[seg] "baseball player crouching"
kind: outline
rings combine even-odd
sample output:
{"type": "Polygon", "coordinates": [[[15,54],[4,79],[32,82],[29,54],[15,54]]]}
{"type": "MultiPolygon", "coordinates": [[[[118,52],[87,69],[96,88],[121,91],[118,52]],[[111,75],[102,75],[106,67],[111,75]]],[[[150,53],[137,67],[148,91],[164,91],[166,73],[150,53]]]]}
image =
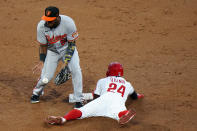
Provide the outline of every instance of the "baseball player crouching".
{"type": "Polygon", "coordinates": [[[46,85],[53,77],[60,59],[64,62],[66,67],[68,67],[71,73],[72,77],[72,82],[74,89],[74,96],[76,101],[75,107],[78,108],[83,106],[82,81],[82,75],[79,60],[78,52],[76,46],[76,40],[78,36],[77,30],[74,22],[73,19],[68,16],[63,15],[59,15],[59,11],[58,7],[50,6],[45,9],[45,14],[42,18],[42,20],[38,23],[37,28],[37,39],[40,44],[40,62],[34,67],[33,71],[36,72],[41,72],[41,75],[39,80],[37,84],[33,90],[33,93],[31,99],[31,103],[35,103],[39,102],[40,95],[43,94],[43,90],[46,85]]]}
{"type": "Polygon", "coordinates": [[[142,94],[137,94],[132,85],[123,78],[123,68],[121,64],[117,62],[111,62],[113,63],[109,64],[108,69],[106,75],[108,77],[100,79],[97,83],[96,90],[95,88],[94,95],[94,100],[90,102],[82,107],[77,109],[74,109],[69,112],[64,116],[63,117],[51,116],[47,117],[46,122],[46,123],[51,124],[60,125],[70,120],[77,119],[81,119],[89,117],[94,117],[98,116],[107,117],[117,120],[119,124],[123,125],[127,123],[135,116],[136,112],[132,109],[127,110],[125,104],[126,100],[129,95],[132,99],[139,99],[144,97],[144,95],[142,94]]]}

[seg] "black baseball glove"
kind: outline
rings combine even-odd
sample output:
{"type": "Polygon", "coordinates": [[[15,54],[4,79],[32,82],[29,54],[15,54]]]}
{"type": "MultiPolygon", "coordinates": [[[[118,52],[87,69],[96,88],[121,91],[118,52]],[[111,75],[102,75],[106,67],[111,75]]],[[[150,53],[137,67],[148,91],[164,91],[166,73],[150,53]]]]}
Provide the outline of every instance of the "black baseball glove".
{"type": "Polygon", "coordinates": [[[61,71],[57,74],[55,79],[54,82],[57,86],[58,85],[65,83],[67,81],[71,78],[71,73],[68,67],[69,66],[65,66],[65,67],[61,69],[61,71]]]}

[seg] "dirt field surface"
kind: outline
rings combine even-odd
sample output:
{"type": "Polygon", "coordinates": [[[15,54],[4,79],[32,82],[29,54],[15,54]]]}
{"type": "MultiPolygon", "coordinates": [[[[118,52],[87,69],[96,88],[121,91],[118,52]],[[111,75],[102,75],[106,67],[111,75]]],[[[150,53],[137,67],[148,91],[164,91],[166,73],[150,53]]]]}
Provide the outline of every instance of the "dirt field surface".
{"type": "MultiPolygon", "coordinates": [[[[0,27],[1,33],[0,56],[0,131],[6,131],[70,131],[149,131],[197,131],[197,25],[197,0],[55,0],[0,0],[0,10],[1,22],[0,27]],[[48,126],[44,124],[44,119],[49,115],[55,115],[62,116],[67,112],[73,108],[73,104],[67,102],[67,98],[70,93],[74,93],[71,80],[61,86],[57,86],[51,81],[45,89],[45,95],[41,98],[41,102],[37,104],[30,104],[30,98],[34,87],[40,74],[32,74],[32,68],[39,62],[39,57],[38,53],[39,45],[36,41],[36,30],[37,24],[40,20],[45,8],[50,5],[59,7],[60,13],[72,17],[75,21],[79,34],[79,38],[77,44],[83,76],[83,83],[84,87],[83,92],[91,92],[95,87],[97,80],[104,77],[108,64],[113,61],[117,61],[123,64],[125,73],[125,78],[131,82],[136,91],[145,95],[145,99],[136,101],[128,100],[126,104],[128,108],[132,107],[136,109],[137,113],[135,118],[130,121],[125,127],[120,127],[116,121],[111,119],[99,117],[71,121],[62,126],[48,126]]],[[[59,64],[57,71],[61,70],[59,64]]]]}

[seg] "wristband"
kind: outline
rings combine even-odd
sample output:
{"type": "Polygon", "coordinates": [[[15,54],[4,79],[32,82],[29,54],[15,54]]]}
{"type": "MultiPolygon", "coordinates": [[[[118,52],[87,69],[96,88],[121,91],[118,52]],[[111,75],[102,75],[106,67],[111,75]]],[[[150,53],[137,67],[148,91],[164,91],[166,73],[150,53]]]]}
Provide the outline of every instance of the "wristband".
{"type": "Polygon", "coordinates": [[[42,54],[44,53],[40,54],[40,61],[43,61],[44,63],[46,56],[46,54],[42,54]]]}

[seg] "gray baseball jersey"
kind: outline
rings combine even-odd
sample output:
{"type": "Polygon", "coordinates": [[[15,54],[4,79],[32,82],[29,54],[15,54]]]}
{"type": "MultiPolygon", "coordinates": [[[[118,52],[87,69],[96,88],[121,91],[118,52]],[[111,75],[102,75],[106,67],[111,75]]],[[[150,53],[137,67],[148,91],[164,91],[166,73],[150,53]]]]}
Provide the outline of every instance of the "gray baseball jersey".
{"type": "MultiPolygon", "coordinates": [[[[67,46],[68,48],[68,41],[72,41],[77,39],[78,35],[76,27],[74,21],[69,17],[64,15],[60,15],[61,20],[59,25],[55,28],[49,28],[45,26],[45,22],[46,21],[42,20],[38,23],[37,30],[37,40],[40,44],[44,45],[48,45],[46,58],[45,61],[44,66],[42,70],[41,77],[36,86],[33,90],[33,94],[35,95],[39,95],[43,90],[46,84],[47,83],[43,83],[43,79],[46,78],[48,79],[48,82],[52,79],[56,70],[59,60],[63,60],[65,58],[66,50],[67,46]]],[[[72,77],[72,81],[74,88],[74,94],[75,100],[79,102],[82,101],[83,96],[82,93],[82,76],[77,48],[75,48],[75,50],[71,60],[68,64],[68,66],[71,72],[72,77]]]]}
{"type": "Polygon", "coordinates": [[[57,28],[51,29],[45,26],[45,22],[46,21],[42,20],[38,23],[37,30],[37,41],[41,44],[45,45],[48,44],[48,50],[50,50],[54,52],[59,53],[63,51],[67,48],[67,41],[71,41],[77,39],[78,37],[78,35],[76,27],[74,21],[69,16],[61,15],[60,16],[61,20],[60,24],[56,27],[57,28]]]}

